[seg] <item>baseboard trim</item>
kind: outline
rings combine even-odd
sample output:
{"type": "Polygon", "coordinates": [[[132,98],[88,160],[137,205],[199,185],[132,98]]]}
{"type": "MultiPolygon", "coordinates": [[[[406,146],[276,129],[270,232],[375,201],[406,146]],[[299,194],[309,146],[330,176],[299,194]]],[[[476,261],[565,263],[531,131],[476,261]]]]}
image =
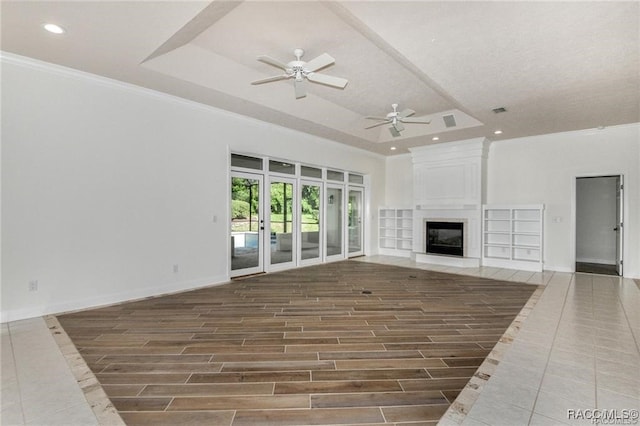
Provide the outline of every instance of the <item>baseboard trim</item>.
{"type": "Polygon", "coordinates": [[[222,275],[189,281],[173,283],[160,287],[142,289],[109,295],[103,295],[99,297],[82,299],[53,304],[46,306],[41,306],[10,310],[7,310],[0,313],[0,322],[5,323],[49,315],[57,315],[65,313],[108,306],[126,302],[131,302],[156,297],[213,286],[219,286],[230,282],[229,275],[222,275]]]}

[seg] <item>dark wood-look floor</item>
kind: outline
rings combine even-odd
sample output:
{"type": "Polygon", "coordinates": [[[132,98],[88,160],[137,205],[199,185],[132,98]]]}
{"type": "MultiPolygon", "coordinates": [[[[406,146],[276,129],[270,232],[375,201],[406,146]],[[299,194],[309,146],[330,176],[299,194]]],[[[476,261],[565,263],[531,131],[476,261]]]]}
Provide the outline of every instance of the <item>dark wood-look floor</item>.
{"type": "Polygon", "coordinates": [[[576,272],[586,273],[590,273],[606,275],[618,275],[617,269],[615,264],[602,264],[594,263],[576,262],[576,272]]]}
{"type": "Polygon", "coordinates": [[[536,286],[353,261],[345,261],[236,280],[230,284],[57,317],[125,420],[129,425],[190,424],[225,425],[385,424],[394,423],[435,424],[452,402],[532,294],[536,286]]]}

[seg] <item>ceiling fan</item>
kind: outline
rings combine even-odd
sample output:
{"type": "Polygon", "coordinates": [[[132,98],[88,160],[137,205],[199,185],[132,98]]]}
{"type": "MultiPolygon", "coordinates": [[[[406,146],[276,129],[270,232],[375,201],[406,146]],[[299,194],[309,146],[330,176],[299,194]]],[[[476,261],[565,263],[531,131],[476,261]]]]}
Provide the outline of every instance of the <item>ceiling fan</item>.
{"type": "Polygon", "coordinates": [[[415,111],[408,109],[398,112],[397,110],[398,104],[392,104],[393,111],[389,113],[385,117],[367,116],[366,119],[375,120],[379,120],[380,122],[364,128],[368,129],[387,124],[392,124],[389,128],[390,133],[394,137],[400,136],[400,132],[405,129],[402,123],[430,124],[430,120],[415,118],[407,118],[415,114],[415,111]]]}
{"type": "Polygon", "coordinates": [[[335,59],[326,53],[323,54],[308,62],[300,60],[304,54],[304,49],[296,48],[293,53],[297,59],[286,64],[268,56],[259,56],[257,60],[284,70],[284,74],[255,81],[250,84],[254,85],[292,78],[294,78],[295,97],[298,99],[306,96],[305,80],[343,89],[348,83],[347,79],[317,73],[317,71],[335,63],[335,59]]]}

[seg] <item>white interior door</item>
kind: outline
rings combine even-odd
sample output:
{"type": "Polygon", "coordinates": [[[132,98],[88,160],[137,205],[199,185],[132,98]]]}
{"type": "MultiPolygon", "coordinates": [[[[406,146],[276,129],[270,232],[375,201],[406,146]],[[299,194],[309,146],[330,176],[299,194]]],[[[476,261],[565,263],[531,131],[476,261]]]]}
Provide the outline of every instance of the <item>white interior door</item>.
{"type": "Polygon", "coordinates": [[[623,177],[621,174],[618,178],[616,194],[616,213],[617,223],[614,229],[616,233],[616,270],[619,276],[623,276],[623,225],[624,200],[623,193],[624,190],[623,177]]]}
{"type": "Polygon", "coordinates": [[[622,175],[606,175],[603,176],[576,177],[576,271],[581,272],[613,275],[622,273],[623,235],[623,198],[622,175]]]}

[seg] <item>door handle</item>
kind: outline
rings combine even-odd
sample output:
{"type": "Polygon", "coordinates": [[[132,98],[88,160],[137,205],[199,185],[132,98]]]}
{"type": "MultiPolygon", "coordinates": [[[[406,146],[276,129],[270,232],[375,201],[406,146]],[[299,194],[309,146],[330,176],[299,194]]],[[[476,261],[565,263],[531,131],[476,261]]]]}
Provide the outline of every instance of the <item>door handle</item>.
{"type": "Polygon", "coordinates": [[[619,229],[619,227],[615,226],[617,227],[613,228],[614,231],[618,231],[619,229]]]}

